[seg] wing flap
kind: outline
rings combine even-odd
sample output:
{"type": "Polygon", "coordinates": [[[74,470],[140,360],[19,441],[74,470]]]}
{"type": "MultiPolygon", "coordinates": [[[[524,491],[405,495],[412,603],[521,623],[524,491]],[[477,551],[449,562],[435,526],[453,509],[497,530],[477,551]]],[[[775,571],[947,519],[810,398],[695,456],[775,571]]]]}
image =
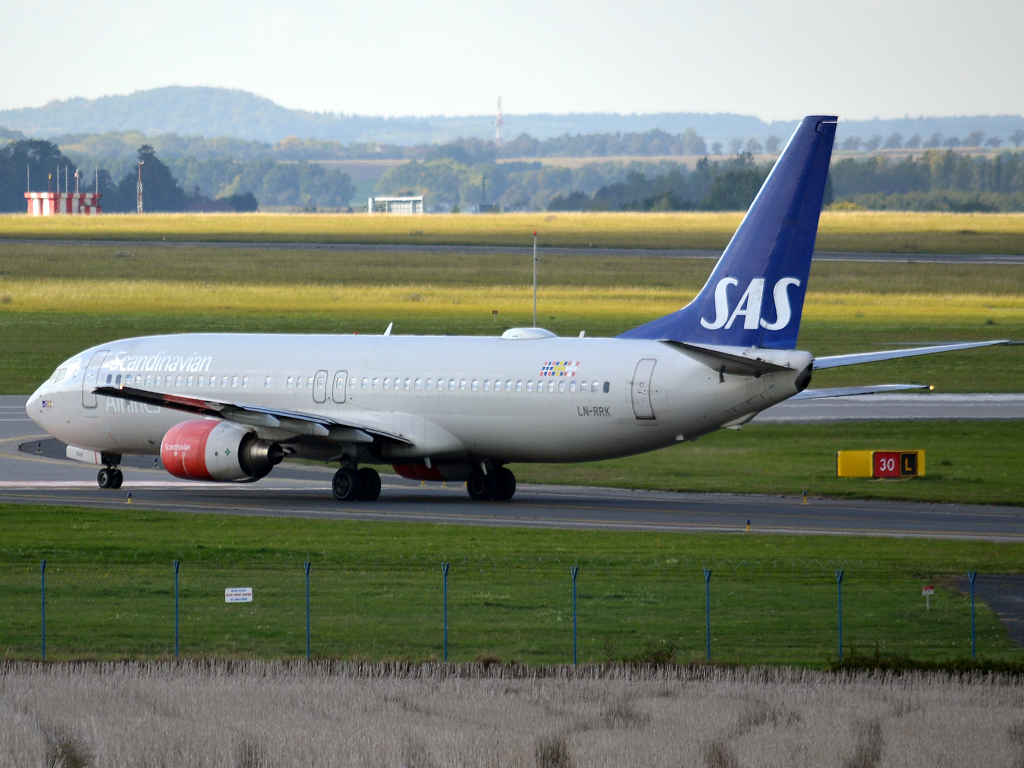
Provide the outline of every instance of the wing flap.
{"type": "Polygon", "coordinates": [[[341,420],[329,417],[294,411],[155,392],[129,387],[103,387],[95,388],[94,394],[221,419],[251,426],[279,429],[296,434],[343,439],[349,439],[353,442],[372,442],[373,436],[411,445],[412,441],[404,437],[352,419],[341,420]]]}

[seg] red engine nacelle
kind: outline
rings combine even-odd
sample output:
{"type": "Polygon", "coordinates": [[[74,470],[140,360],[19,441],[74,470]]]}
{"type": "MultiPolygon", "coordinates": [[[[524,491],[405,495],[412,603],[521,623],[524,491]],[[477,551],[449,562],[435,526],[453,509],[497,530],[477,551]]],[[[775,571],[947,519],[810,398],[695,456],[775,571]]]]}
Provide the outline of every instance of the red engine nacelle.
{"type": "Polygon", "coordinates": [[[264,477],[284,458],[284,452],[280,445],[261,440],[253,431],[234,423],[215,420],[195,420],[181,423],[171,428],[161,442],[161,459],[167,471],[175,477],[194,480],[223,481],[252,480],[264,477]]]}

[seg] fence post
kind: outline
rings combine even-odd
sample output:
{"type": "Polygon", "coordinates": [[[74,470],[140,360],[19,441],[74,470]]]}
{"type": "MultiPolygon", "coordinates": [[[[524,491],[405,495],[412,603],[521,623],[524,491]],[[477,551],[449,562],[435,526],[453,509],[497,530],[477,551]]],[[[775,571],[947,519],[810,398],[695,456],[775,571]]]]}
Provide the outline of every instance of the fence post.
{"type": "Polygon", "coordinates": [[[175,658],[179,659],[179,576],[180,560],[173,560],[174,578],[174,604],[175,608],[174,617],[175,658]]]}
{"type": "Polygon", "coordinates": [[[706,587],[706,657],[709,663],[711,659],[711,644],[710,621],[710,585],[711,569],[703,569],[706,587]]]}
{"type": "Polygon", "coordinates": [[[449,567],[449,563],[445,562],[441,565],[443,576],[443,658],[446,663],[448,660],[448,627],[447,606],[448,602],[447,597],[447,588],[449,567]]]}
{"type": "Polygon", "coordinates": [[[579,567],[575,565],[571,567],[572,583],[572,597],[573,619],[573,661],[574,667],[578,665],[577,625],[577,596],[576,583],[579,567]]]}
{"type": "Polygon", "coordinates": [[[310,575],[311,561],[304,561],[305,579],[306,620],[306,657],[308,661],[311,655],[310,632],[310,575]]]}
{"type": "Polygon", "coordinates": [[[840,664],[843,659],[842,621],[842,583],[844,570],[836,569],[835,574],[837,582],[838,598],[838,650],[840,664]]]}
{"type": "Polygon", "coordinates": [[[45,592],[45,576],[46,560],[42,559],[40,564],[41,574],[41,652],[42,660],[45,661],[46,655],[46,622],[45,609],[46,605],[45,592]]]}
{"type": "Polygon", "coordinates": [[[971,637],[972,659],[976,658],[976,635],[975,612],[975,581],[977,574],[977,570],[972,571],[968,571],[968,575],[970,583],[971,611],[971,637]]]}

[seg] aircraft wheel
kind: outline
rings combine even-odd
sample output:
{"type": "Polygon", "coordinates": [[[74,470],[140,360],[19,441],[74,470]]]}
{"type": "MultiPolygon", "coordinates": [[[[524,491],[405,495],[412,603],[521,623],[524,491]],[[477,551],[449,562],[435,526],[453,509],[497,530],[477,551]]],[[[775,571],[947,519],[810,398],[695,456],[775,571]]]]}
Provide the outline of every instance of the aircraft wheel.
{"type": "Polygon", "coordinates": [[[351,467],[344,467],[335,473],[332,483],[332,488],[333,494],[337,500],[345,502],[357,500],[362,488],[362,482],[359,472],[355,469],[351,467]]]}
{"type": "Polygon", "coordinates": [[[123,473],[120,469],[114,469],[112,482],[111,489],[118,489],[122,486],[124,478],[123,473]]]}
{"type": "Polygon", "coordinates": [[[515,493],[516,489],[516,481],[513,473],[505,467],[501,467],[495,472],[496,478],[496,491],[493,497],[495,501],[509,501],[515,493]]]}
{"type": "Polygon", "coordinates": [[[107,468],[99,470],[97,477],[98,486],[102,489],[110,489],[113,487],[114,477],[114,470],[107,468]]]}
{"type": "Polygon", "coordinates": [[[478,501],[483,501],[493,499],[496,488],[496,477],[493,471],[486,475],[479,469],[474,469],[466,483],[467,492],[471,499],[478,501]]]}
{"type": "Polygon", "coordinates": [[[379,497],[381,489],[381,480],[377,471],[371,468],[365,467],[358,471],[362,486],[361,491],[358,495],[359,501],[374,501],[379,497]]]}

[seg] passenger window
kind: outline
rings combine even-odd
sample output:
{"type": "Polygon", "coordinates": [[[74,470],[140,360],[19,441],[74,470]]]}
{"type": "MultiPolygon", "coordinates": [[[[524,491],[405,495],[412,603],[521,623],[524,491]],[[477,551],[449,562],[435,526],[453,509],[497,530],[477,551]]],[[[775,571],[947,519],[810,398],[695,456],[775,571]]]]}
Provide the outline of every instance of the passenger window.
{"type": "Polygon", "coordinates": [[[448,390],[450,391],[454,391],[455,389],[455,379],[450,379],[448,385],[448,390]]]}
{"type": "Polygon", "coordinates": [[[465,391],[466,387],[466,380],[462,379],[459,383],[459,390],[461,391],[465,391]]]}
{"type": "Polygon", "coordinates": [[[152,376],[148,375],[145,378],[145,382],[144,386],[148,387],[151,383],[151,377],[152,376]]]}
{"type": "Polygon", "coordinates": [[[192,387],[193,385],[194,377],[190,375],[187,379],[186,386],[188,387],[192,387]]]}
{"type": "Polygon", "coordinates": [[[610,383],[606,381],[605,381],[603,385],[603,392],[605,393],[609,393],[610,389],[610,383]]]}
{"type": "Polygon", "coordinates": [[[286,388],[291,388],[293,384],[293,377],[289,375],[286,379],[286,385],[285,383],[286,388]]]}
{"type": "Polygon", "coordinates": [[[386,376],[383,380],[383,389],[387,390],[388,388],[389,390],[390,379],[386,376]]]}
{"type": "Polygon", "coordinates": [[[368,384],[368,378],[364,376],[361,380],[360,384],[360,388],[365,390],[367,388],[368,384]]]}
{"type": "Polygon", "coordinates": [[[371,385],[374,390],[378,389],[379,385],[379,378],[375,376],[372,380],[372,384],[371,385]]]}
{"type": "Polygon", "coordinates": [[[444,388],[444,380],[439,378],[436,383],[436,389],[440,391],[444,388]]]}
{"type": "Polygon", "coordinates": [[[556,383],[554,380],[550,380],[548,384],[547,389],[548,392],[554,392],[555,390],[556,383]]]}
{"type": "Polygon", "coordinates": [[[354,376],[350,379],[349,386],[351,388],[356,388],[357,384],[357,380],[354,376]]]}
{"type": "Polygon", "coordinates": [[[224,375],[221,379],[220,387],[227,387],[228,381],[228,377],[224,375]]]}
{"type": "Polygon", "coordinates": [[[199,376],[198,378],[197,385],[199,387],[203,387],[205,383],[205,380],[203,376],[199,376]]]}
{"type": "Polygon", "coordinates": [[[585,380],[581,382],[580,387],[580,391],[583,392],[587,392],[588,390],[588,384],[585,380]]]}
{"type": "Polygon", "coordinates": [[[571,381],[569,385],[569,390],[571,393],[575,393],[577,389],[577,384],[575,381],[571,381]]]}
{"type": "Polygon", "coordinates": [[[415,390],[420,390],[421,386],[421,379],[416,377],[414,387],[415,385],[415,390]]]}
{"type": "Polygon", "coordinates": [[[487,392],[488,391],[490,390],[490,381],[489,379],[485,379],[483,385],[483,391],[487,392]]]}
{"type": "Polygon", "coordinates": [[[478,391],[478,379],[473,379],[471,385],[471,390],[475,392],[476,391],[478,391]]]}
{"type": "Polygon", "coordinates": [[[562,380],[559,384],[558,387],[558,391],[563,393],[566,391],[566,387],[567,385],[566,381],[562,380]]]}
{"type": "Polygon", "coordinates": [[[106,384],[109,385],[112,383],[112,374],[108,374],[106,378],[106,384]]]}
{"type": "Polygon", "coordinates": [[[528,392],[532,392],[533,390],[533,382],[532,380],[528,380],[526,386],[526,391],[528,392]]]}
{"type": "Polygon", "coordinates": [[[249,377],[247,376],[242,379],[242,386],[243,388],[247,388],[249,383],[249,377]]]}
{"type": "Polygon", "coordinates": [[[523,381],[519,379],[516,383],[515,387],[515,391],[519,392],[522,391],[523,385],[523,381]]]}
{"type": "Polygon", "coordinates": [[[266,389],[267,388],[271,387],[272,381],[272,377],[270,376],[266,376],[264,385],[266,389]]]}
{"type": "Polygon", "coordinates": [[[181,386],[182,378],[179,374],[175,379],[175,387],[179,387],[181,386]]]}
{"type": "Polygon", "coordinates": [[[231,387],[235,388],[236,387],[237,387],[238,378],[237,376],[233,376],[231,382],[231,387]]]}
{"type": "Polygon", "coordinates": [[[313,377],[311,376],[307,376],[306,379],[306,386],[307,388],[311,388],[313,384],[313,377]]]}
{"type": "Polygon", "coordinates": [[[300,390],[303,386],[303,377],[301,376],[297,376],[296,379],[296,388],[300,390]]]}
{"type": "MultiPolygon", "coordinates": [[[[404,381],[404,389],[408,390],[410,389],[411,379],[407,377],[404,381]]],[[[418,383],[418,379],[417,382],[417,389],[419,388],[418,383]]]]}

